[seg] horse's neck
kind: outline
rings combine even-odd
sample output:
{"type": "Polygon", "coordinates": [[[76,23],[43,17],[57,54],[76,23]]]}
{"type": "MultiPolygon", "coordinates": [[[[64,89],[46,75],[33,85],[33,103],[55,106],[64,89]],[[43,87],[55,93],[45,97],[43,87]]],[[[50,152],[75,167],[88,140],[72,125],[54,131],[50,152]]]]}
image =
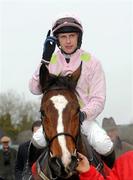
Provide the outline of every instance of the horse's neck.
{"type": "Polygon", "coordinates": [[[87,140],[85,136],[81,132],[80,135],[79,135],[78,144],[77,144],[77,151],[85,155],[86,157],[88,157],[89,160],[89,152],[90,150],[88,150],[89,147],[88,146],[90,146],[89,143],[88,146],[87,146],[86,141],[87,140]],[[88,147],[88,148],[87,147],[88,147]]]}

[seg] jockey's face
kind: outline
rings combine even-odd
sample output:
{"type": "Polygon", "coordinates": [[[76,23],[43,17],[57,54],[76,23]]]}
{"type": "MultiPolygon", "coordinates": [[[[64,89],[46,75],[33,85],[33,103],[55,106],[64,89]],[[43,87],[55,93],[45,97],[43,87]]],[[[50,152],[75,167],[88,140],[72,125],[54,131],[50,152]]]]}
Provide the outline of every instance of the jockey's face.
{"type": "Polygon", "coordinates": [[[77,47],[78,37],[78,33],[77,32],[73,32],[71,33],[59,33],[58,35],[58,39],[60,46],[60,47],[66,54],[70,54],[74,52],[77,47]]]}

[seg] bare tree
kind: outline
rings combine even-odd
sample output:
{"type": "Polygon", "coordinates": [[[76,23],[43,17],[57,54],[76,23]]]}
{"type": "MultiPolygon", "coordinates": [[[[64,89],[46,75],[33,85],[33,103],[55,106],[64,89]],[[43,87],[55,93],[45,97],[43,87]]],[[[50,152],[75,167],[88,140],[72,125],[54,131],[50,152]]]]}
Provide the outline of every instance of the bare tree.
{"type": "Polygon", "coordinates": [[[26,101],[25,97],[20,95],[13,91],[10,91],[6,93],[1,93],[0,96],[0,116],[7,115],[5,114],[10,114],[12,123],[15,124],[17,124],[21,122],[24,118],[25,117],[29,120],[33,119],[34,120],[39,118],[39,104],[36,103],[32,101],[26,101]]]}
{"type": "Polygon", "coordinates": [[[16,134],[22,131],[27,129],[31,129],[31,125],[33,121],[38,120],[40,117],[39,108],[39,103],[31,101],[27,101],[24,96],[20,96],[20,95],[13,91],[9,91],[9,92],[0,94],[0,123],[2,126],[4,131],[9,130],[10,128],[10,132],[11,134],[11,128],[13,132],[15,129],[16,134]],[[8,126],[7,124],[8,121],[8,126]]]}

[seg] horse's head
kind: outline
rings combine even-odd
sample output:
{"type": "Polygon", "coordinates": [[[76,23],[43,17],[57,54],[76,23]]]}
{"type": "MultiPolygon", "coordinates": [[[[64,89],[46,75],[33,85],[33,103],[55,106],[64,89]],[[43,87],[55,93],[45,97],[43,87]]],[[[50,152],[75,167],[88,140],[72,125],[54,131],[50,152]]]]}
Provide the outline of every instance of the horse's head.
{"type": "MultiPolygon", "coordinates": [[[[47,70],[45,68],[45,72],[47,71],[47,77],[45,77],[46,82],[45,80],[44,86],[41,82],[42,81],[44,82],[41,75],[40,82],[41,86],[42,84],[42,89],[44,93],[41,104],[42,123],[46,138],[49,145],[49,150],[50,154],[49,165],[52,170],[56,176],[66,178],[72,175],[77,165],[77,160],[76,145],[78,140],[79,130],[79,105],[75,89],[76,83],[79,77],[81,69],[81,67],[80,67],[70,76],[65,77],[55,76],[50,76],[50,75],[47,70]]],[[[41,74],[41,69],[40,71],[40,76],[41,74]]]]}

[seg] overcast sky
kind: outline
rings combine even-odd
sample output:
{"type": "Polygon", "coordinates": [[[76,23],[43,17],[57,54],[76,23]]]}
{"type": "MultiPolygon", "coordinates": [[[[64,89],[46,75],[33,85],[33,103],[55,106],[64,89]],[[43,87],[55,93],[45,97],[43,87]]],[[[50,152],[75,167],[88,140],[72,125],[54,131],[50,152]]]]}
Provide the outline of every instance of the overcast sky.
{"type": "Polygon", "coordinates": [[[20,94],[24,94],[29,99],[36,100],[40,97],[30,94],[28,87],[28,82],[37,65],[40,61],[42,52],[43,44],[46,35],[51,26],[53,19],[59,14],[66,12],[70,12],[76,14],[80,17],[84,28],[84,32],[82,48],[87,51],[95,55],[101,62],[106,75],[107,89],[107,96],[105,108],[101,115],[98,118],[99,120],[103,118],[112,116],[118,124],[127,123],[133,123],[133,65],[132,61],[133,43],[133,35],[132,22],[133,18],[131,14],[132,6],[132,0],[55,0],[0,0],[1,12],[1,29],[0,37],[2,40],[0,46],[0,54],[1,52],[0,61],[0,92],[6,92],[12,89],[13,90],[20,94]]]}

